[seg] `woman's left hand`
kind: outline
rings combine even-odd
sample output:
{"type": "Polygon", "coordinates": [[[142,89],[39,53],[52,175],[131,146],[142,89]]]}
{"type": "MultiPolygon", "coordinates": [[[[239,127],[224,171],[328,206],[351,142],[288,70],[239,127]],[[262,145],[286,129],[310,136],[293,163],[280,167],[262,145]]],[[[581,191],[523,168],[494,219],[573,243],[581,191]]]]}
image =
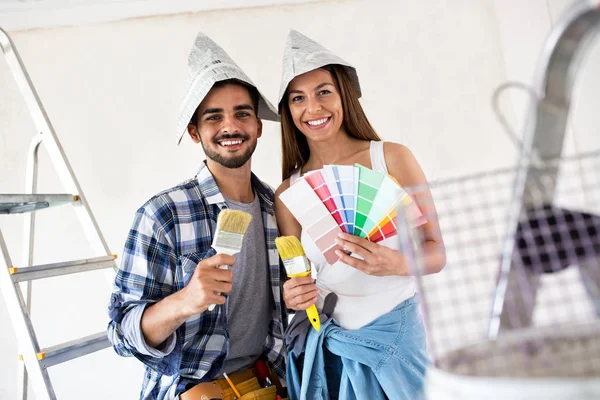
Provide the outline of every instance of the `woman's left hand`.
{"type": "Polygon", "coordinates": [[[408,264],[405,256],[396,250],[377,244],[363,238],[345,233],[341,233],[335,241],[344,249],[363,258],[363,261],[337,250],[336,253],[340,261],[357,269],[368,275],[379,276],[387,276],[396,275],[409,276],[408,264]]]}

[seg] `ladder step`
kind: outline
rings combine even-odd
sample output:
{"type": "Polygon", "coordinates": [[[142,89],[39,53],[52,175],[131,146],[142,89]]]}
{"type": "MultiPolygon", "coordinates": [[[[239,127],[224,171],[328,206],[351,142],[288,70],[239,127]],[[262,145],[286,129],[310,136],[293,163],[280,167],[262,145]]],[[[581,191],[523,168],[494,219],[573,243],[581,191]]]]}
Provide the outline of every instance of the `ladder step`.
{"type": "Polygon", "coordinates": [[[109,255],[99,257],[74,261],[56,263],[19,268],[15,267],[8,268],[14,282],[32,281],[33,280],[89,271],[107,268],[115,267],[115,263],[116,255],[109,255]]]}
{"type": "Polygon", "coordinates": [[[107,332],[103,331],[95,334],[44,349],[41,350],[38,354],[38,358],[42,367],[45,368],[65,362],[106,348],[111,347],[107,337],[107,332]]]}
{"type": "Polygon", "coordinates": [[[80,200],[79,196],[68,194],[0,194],[0,214],[11,214],[32,212],[37,210],[76,202],[80,200]]]}

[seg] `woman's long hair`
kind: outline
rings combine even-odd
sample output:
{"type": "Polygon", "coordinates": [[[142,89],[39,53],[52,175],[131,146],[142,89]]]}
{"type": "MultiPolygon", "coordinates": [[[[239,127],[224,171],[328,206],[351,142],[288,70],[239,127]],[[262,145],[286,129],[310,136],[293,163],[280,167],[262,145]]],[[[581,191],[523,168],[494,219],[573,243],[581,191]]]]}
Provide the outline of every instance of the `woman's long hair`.
{"type": "MultiPolygon", "coordinates": [[[[343,127],[349,136],[362,140],[381,140],[368,120],[359,101],[357,92],[345,68],[341,65],[331,64],[322,68],[331,73],[334,83],[340,94],[343,111],[343,127]]],[[[310,150],[305,136],[294,124],[288,102],[288,94],[287,89],[280,103],[282,142],[282,180],[289,178],[295,170],[305,165],[310,156],[310,150]]]]}

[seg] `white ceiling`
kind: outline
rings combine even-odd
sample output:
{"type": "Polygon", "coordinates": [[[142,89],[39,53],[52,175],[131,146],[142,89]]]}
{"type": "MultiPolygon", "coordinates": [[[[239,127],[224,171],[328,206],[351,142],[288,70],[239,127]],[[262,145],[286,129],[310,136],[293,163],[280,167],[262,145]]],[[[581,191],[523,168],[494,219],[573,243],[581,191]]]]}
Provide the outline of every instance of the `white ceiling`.
{"type": "Polygon", "coordinates": [[[325,0],[0,0],[0,26],[8,31],[60,26],[98,23],[130,18],[193,12],[198,12],[222,9],[241,8],[316,2],[325,0]]]}

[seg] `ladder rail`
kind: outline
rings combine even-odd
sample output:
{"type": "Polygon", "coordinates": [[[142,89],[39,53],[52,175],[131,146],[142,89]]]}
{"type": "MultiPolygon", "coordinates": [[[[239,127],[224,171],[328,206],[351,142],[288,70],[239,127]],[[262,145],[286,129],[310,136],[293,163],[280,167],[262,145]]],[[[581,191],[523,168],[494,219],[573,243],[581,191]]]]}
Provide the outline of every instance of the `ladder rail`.
{"type": "Polygon", "coordinates": [[[28,314],[24,312],[25,307],[25,301],[19,286],[14,284],[9,272],[9,268],[13,265],[3,236],[0,229],[0,249],[6,266],[0,268],[0,288],[2,292],[9,295],[4,296],[9,314],[17,335],[19,342],[19,349],[27,367],[27,374],[32,378],[31,383],[38,400],[55,400],[56,396],[47,371],[39,362],[37,356],[40,352],[40,347],[31,321],[28,314]],[[23,340],[26,336],[30,340],[23,340]]]}
{"type": "Polygon", "coordinates": [[[107,255],[111,254],[108,246],[102,234],[78,182],[50,121],[20,56],[11,37],[0,27],[0,47],[11,72],[21,92],[39,135],[43,138],[48,153],[64,188],[72,194],[78,196],[82,200],[74,208],[75,212],[83,227],[84,231],[93,250],[98,255],[107,255]]]}
{"type": "MultiPolygon", "coordinates": [[[[36,134],[30,143],[26,165],[26,175],[25,194],[33,194],[37,193],[38,174],[38,151],[43,138],[41,134],[36,134]]],[[[33,212],[24,214],[23,244],[23,259],[26,266],[32,266],[34,262],[35,220],[37,214],[33,212]]],[[[19,399],[27,400],[28,396],[28,374],[23,360],[18,360],[18,380],[17,395],[19,399]]],[[[30,281],[25,282],[25,304],[27,313],[31,316],[32,306],[32,287],[33,283],[30,281]]]]}

